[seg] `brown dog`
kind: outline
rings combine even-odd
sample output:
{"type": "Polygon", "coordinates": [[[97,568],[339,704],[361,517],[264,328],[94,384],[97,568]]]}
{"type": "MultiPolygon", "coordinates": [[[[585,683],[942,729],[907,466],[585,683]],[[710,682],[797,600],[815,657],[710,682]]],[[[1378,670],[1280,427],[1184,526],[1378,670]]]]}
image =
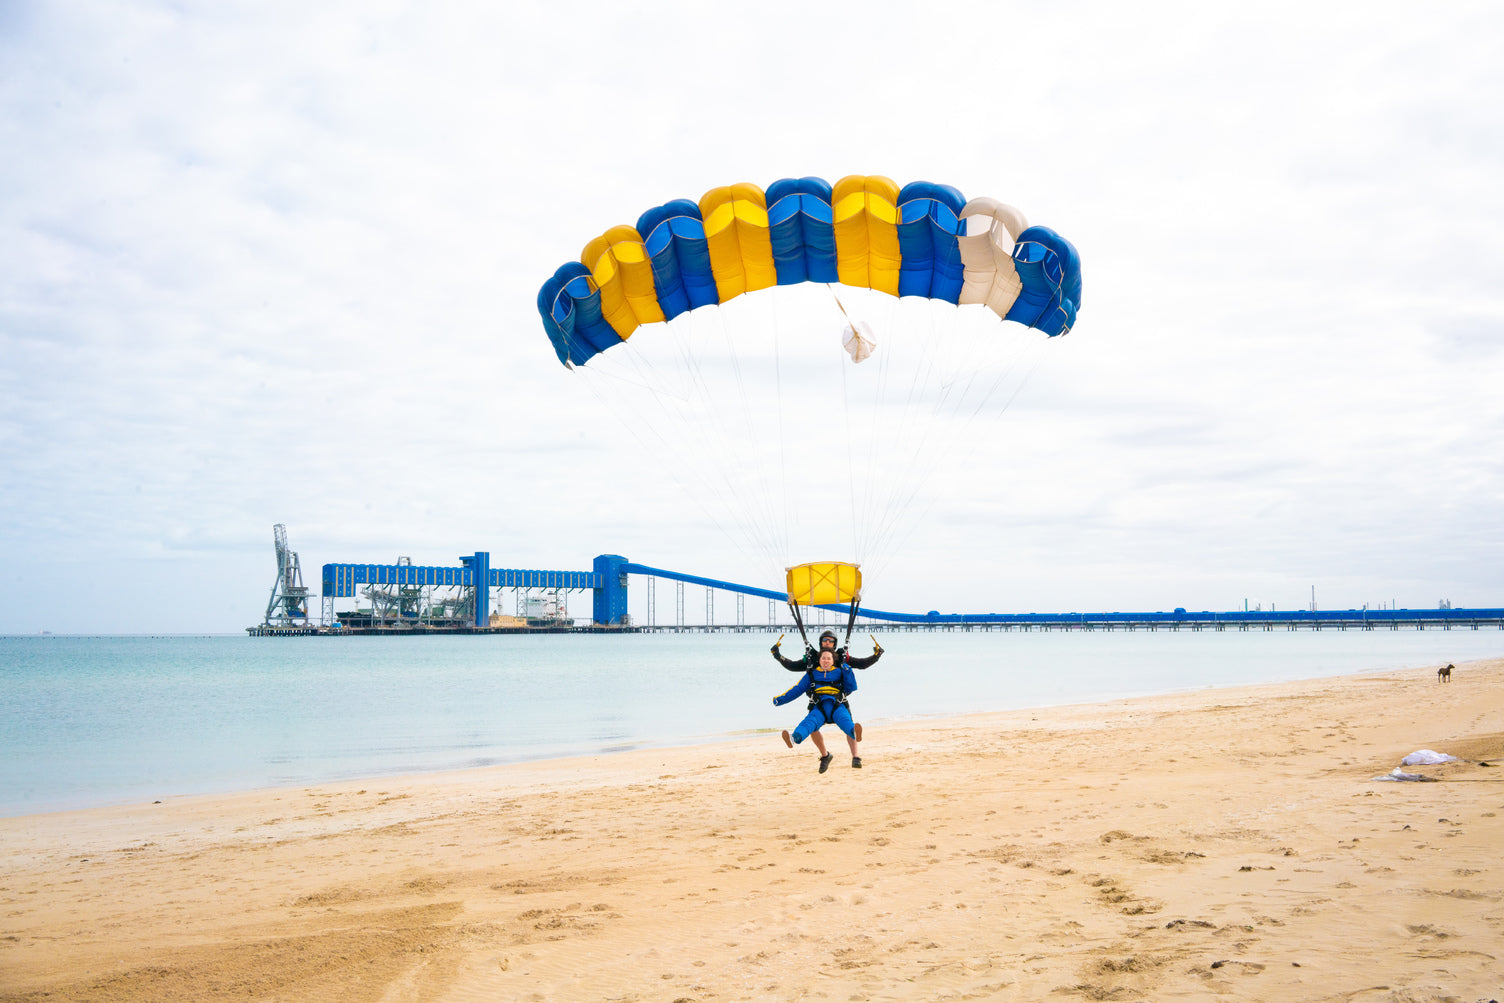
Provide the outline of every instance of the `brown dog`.
{"type": "Polygon", "coordinates": [[[1448,684],[1451,680],[1451,675],[1454,665],[1450,663],[1438,670],[1438,683],[1444,682],[1448,684]]]}

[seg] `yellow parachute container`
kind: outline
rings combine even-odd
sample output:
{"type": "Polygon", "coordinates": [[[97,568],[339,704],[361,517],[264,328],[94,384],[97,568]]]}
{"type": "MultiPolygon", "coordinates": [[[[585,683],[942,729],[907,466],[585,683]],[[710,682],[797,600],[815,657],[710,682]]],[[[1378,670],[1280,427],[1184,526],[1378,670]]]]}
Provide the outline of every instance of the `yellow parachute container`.
{"type": "Polygon", "coordinates": [[[788,600],[790,604],[811,606],[854,602],[859,601],[861,590],[861,573],[859,565],[839,562],[818,562],[787,568],[787,582],[788,600]]]}

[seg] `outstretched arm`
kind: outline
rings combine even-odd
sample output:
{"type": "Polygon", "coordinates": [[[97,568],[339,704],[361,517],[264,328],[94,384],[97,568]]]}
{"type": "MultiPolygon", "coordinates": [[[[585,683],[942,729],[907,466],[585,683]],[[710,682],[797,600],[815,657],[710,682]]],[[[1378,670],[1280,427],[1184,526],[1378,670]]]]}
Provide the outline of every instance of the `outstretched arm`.
{"type": "Polygon", "coordinates": [[[782,694],[773,698],[774,705],[779,706],[792,701],[809,690],[811,683],[811,676],[807,672],[797,684],[782,694]]]}
{"type": "Polygon", "coordinates": [[[806,654],[805,658],[798,660],[792,660],[782,656],[779,644],[775,643],[771,648],[771,652],[774,658],[786,669],[790,671],[803,671],[807,668],[808,654],[810,649],[806,648],[806,654]]]}

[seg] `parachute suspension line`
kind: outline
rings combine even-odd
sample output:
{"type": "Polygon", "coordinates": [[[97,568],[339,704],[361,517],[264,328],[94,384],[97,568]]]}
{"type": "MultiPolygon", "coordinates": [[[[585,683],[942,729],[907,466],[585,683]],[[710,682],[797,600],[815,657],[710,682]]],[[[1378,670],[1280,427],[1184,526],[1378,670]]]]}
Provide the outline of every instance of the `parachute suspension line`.
{"type": "MultiPolygon", "coordinates": [[[[851,427],[851,405],[847,374],[847,364],[843,361],[840,367],[842,382],[843,417],[845,427],[846,461],[850,502],[850,516],[849,523],[852,535],[853,559],[861,564],[865,558],[861,528],[865,523],[865,505],[858,506],[854,457],[856,446],[851,427]]],[[[825,285],[847,324],[856,332],[856,323],[843,303],[832,282],[825,285]]],[[[872,467],[869,454],[868,471],[872,467]]]]}
{"type": "MultiPolygon", "coordinates": [[[[865,564],[872,556],[872,528],[876,511],[886,493],[884,484],[898,475],[897,471],[879,462],[878,445],[886,440],[881,424],[884,419],[884,387],[892,367],[893,350],[891,317],[894,298],[867,290],[865,294],[869,308],[874,296],[881,296],[886,308],[874,331],[878,346],[875,352],[876,376],[865,382],[876,384],[876,393],[856,397],[855,401],[866,406],[865,425],[858,430],[852,425],[853,390],[847,370],[857,364],[843,360],[841,370],[851,502],[851,522],[855,560],[865,564]]],[[[856,332],[858,323],[833,287],[826,284],[847,323],[856,332]]]]}
{"type": "Polygon", "coordinates": [[[778,426],[778,465],[780,490],[778,496],[781,501],[781,532],[777,539],[779,563],[786,567],[792,564],[791,553],[790,506],[788,484],[788,461],[784,414],[781,343],[782,323],[775,297],[772,303],[773,322],[772,326],[773,370],[773,380],[778,426]]]}
{"type": "Polygon", "coordinates": [[[802,640],[807,648],[809,644],[806,630],[800,613],[797,604],[790,602],[788,604],[794,619],[795,624],[799,631],[802,640]]]}
{"type": "Polygon", "coordinates": [[[845,431],[845,452],[850,510],[849,517],[849,527],[852,536],[853,560],[857,563],[862,563],[864,559],[860,527],[862,513],[857,503],[856,480],[853,455],[857,446],[852,434],[851,411],[847,371],[848,365],[843,361],[839,366],[841,376],[842,398],[843,403],[842,414],[845,431]]]}
{"type": "MultiPolygon", "coordinates": [[[[898,516],[900,509],[897,505],[903,486],[912,480],[914,460],[905,454],[904,447],[914,436],[916,422],[922,425],[926,416],[922,407],[916,407],[921,381],[917,374],[922,367],[914,366],[910,357],[917,349],[927,353],[935,339],[923,337],[909,325],[896,319],[895,314],[914,304],[884,296],[881,347],[877,354],[882,357],[870,405],[875,421],[868,438],[866,505],[861,524],[866,537],[862,550],[880,557],[885,527],[898,516]],[[892,374],[906,371],[911,375],[907,385],[893,385],[892,374]]],[[[881,569],[875,565],[868,574],[880,576],[881,569]]]]}
{"type": "MultiPolygon", "coordinates": [[[[707,455],[720,456],[727,454],[725,419],[708,389],[696,346],[705,340],[695,329],[704,320],[691,313],[665,325],[667,336],[660,342],[666,354],[678,356],[672,369],[679,381],[677,386],[667,386],[667,379],[645,379],[641,388],[652,395],[647,407],[626,408],[618,418],[636,434],[638,424],[647,423],[668,458],[670,475],[689,497],[695,498],[712,522],[750,556],[759,554],[756,536],[741,519],[727,519],[743,495],[731,481],[726,467],[704,462],[707,455]],[[661,412],[674,436],[665,435],[653,423],[654,414],[661,412]]],[[[602,359],[606,363],[619,358],[624,365],[629,357],[642,374],[654,368],[630,341],[602,359]]],[[[590,369],[610,371],[607,365],[598,364],[590,369]]]]}
{"type": "MultiPolygon", "coordinates": [[[[761,522],[763,526],[764,553],[769,576],[776,578],[786,566],[788,510],[787,477],[782,460],[786,448],[781,435],[776,439],[780,458],[777,471],[769,470],[769,463],[757,463],[754,469],[760,483],[761,522]]],[[[749,318],[753,329],[769,332],[772,344],[771,365],[775,371],[775,383],[782,382],[776,373],[780,366],[778,343],[781,326],[775,297],[759,296],[743,297],[745,310],[760,307],[761,317],[749,318]]],[[[732,357],[736,360],[739,390],[743,393],[744,442],[747,446],[766,439],[766,427],[754,427],[754,411],[751,399],[746,398],[744,368],[733,344],[732,357]]],[[[754,378],[767,379],[765,369],[751,374],[754,378]]],[[[758,414],[765,424],[767,416],[758,414]]],[[[780,408],[780,429],[783,423],[780,408]]]]}
{"type": "MultiPolygon", "coordinates": [[[[655,450],[667,457],[670,474],[687,494],[692,494],[692,487],[681,479],[679,471],[690,467],[681,458],[682,448],[665,436],[660,428],[649,420],[645,434],[636,423],[627,420],[628,415],[621,412],[618,401],[611,400],[602,391],[600,381],[624,382],[652,395],[661,408],[664,396],[654,391],[651,386],[637,381],[624,380],[614,374],[600,372],[600,367],[596,367],[595,379],[586,378],[586,384],[591,393],[606,410],[616,412],[619,421],[650,456],[655,450]]],[[[712,506],[708,513],[716,528],[734,540],[736,534],[719,517],[719,511],[712,506]]],[[[643,360],[637,359],[635,363],[639,369],[652,368],[642,364],[643,360]]],[[[574,372],[580,372],[587,367],[577,367],[574,372]]],[[[637,411],[635,416],[642,417],[642,411],[637,411]]],[[[626,345],[615,354],[626,350],[626,345]]]]}
{"type": "MultiPolygon", "coordinates": [[[[901,485],[912,476],[909,463],[904,463],[900,454],[890,454],[885,464],[878,464],[877,442],[872,442],[871,446],[873,459],[869,464],[868,517],[864,523],[867,539],[865,545],[869,553],[881,554],[882,527],[891,509],[891,500],[901,485]]],[[[900,358],[899,332],[906,327],[898,317],[904,306],[902,299],[883,297],[882,322],[885,340],[889,346],[886,375],[894,372],[895,358],[900,358]]],[[[885,379],[879,387],[880,396],[874,404],[879,412],[887,415],[890,429],[882,434],[899,442],[909,430],[915,416],[912,411],[898,412],[890,406],[887,396],[890,383],[885,379]]],[[[924,339],[927,344],[935,339],[924,339]]]]}
{"type": "Polygon", "coordinates": [[[681,410],[674,427],[689,434],[690,441],[682,461],[674,472],[677,478],[682,469],[685,477],[692,479],[703,497],[702,507],[709,509],[712,520],[719,526],[728,520],[737,530],[726,534],[747,554],[757,553],[757,537],[742,520],[736,517],[740,495],[725,466],[706,462],[706,457],[724,455],[725,445],[730,436],[726,418],[707,381],[698,345],[704,341],[706,333],[695,329],[704,327],[705,315],[691,313],[682,318],[689,323],[679,326],[677,322],[666,325],[674,332],[673,346],[678,356],[679,368],[688,380],[687,394],[692,403],[681,410]]]}
{"type": "Polygon", "coordinates": [[[1001,342],[996,322],[969,338],[972,330],[961,325],[974,312],[909,298],[900,302],[908,317],[886,336],[885,362],[899,357],[903,371],[911,375],[903,408],[892,407],[885,400],[878,409],[899,423],[891,435],[881,429],[873,436],[893,443],[891,465],[902,473],[883,485],[881,510],[867,521],[872,536],[866,548],[875,555],[869,574],[881,576],[884,563],[896,550],[888,543],[903,528],[905,540],[916,528],[913,512],[916,499],[928,493],[927,511],[945,486],[958,437],[956,419],[981,413],[985,401],[975,401],[975,387],[982,382],[980,362],[1001,342]],[[923,317],[916,316],[913,310],[923,310],[923,317]]]}
{"type": "MultiPolygon", "coordinates": [[[[879,499],[886,493],[877,488],[875,478],[878,468],[880,444],[895,441],[902,424],[902,416],[892,414],[895,410],[887,404],[895,362],[902,347],[896,344],[895,331],[890,328],[882,334],[887,347],[877,353],[879,363],[872,396],[873,424],[867,439],[867,466],[869,485],[866,508],[861,523],[867,536],[865,547],[871,553],[876,536],[871,529],[876,524],[879,499]],[[896,420],[900,428],[892,428],[896,420]]],[[[892,478],[895,484],[900,476],[898,469],[883,470],[884,477],[892,478]]]]}
{"type": "MultiPolygon", "coordinates": [[[[677,428],[689,431],[692,441],[687,445],[681,461],[672,472],[682,485],[684,477],[693,478],[695,487],[708,496],[701,502],[713,522],[720,528],[728,513],[734,512],[735,486],[730,483],[726,471],[703,463],[707,453],[719,448],[718,443],[727,437],[722,418],[712,403],[698,354],[690,348],[691,334],[686,328],[700,323],[692,314],[688,314],[689,324],[681,328],[672,323],[667,325],[674,333],[673,346],[679,358],[679,365],[687,380],[685,392],[690,404],[681,410],[677,428]]],[[[744,550],[755,547],[755,539],[740,520],[729,518],[738,531],[726,533],[744,550]]]]}
{"type": "MultiPolygon", "coordinates": [[[[883,519],[873,532],[879,541],[873,545],[880,553],[892,553],[892,536],[906,525],[905,540],[917,527],[917,519],[905,519],[911,512],[923,486],[941,484],[949,451],[947,445],[958,440],[960,434],[951,427],[974,377],[976,351],[953,329],[945,337],[939,337],[939,318],[932,308],[927,313],[930,336],[924,339],[921,348],[923,365],[918,367],[923,377],[916,384],[916,393],[920,399],[934,398],[934,406],[922,409],[930,420],[923,422],[911,422],[905,429],[909,452],[900,454],[912,474],[906,485],[898,485],[889,496],[883,519]]],[[[932,490],[923,509],[927,512],[938,496],[940,490],[932,490]]],[[[952,314],[946,327],[956,328],[960,320],[952,314]]]]}
{"type": "MultiPolygon", "coordinates": [[[[906,412],[916,411],[926,417],[923,421],[907,420],[900,429],[900,459],[911,473],[907,482],[894,484],[886,497],[886,507],[873,529],[876,540],[885,543],[910,509],[922,486],[937,483],[933,475],[945,452],[944,445],[951,437],[935,442],[951,418],[952,391],[963,361],[969,354],[955,336],[941,336],[939,317],[931,304],[915,304],[925,308],[927,336],[917,338],[918,364],[913,369],[917,377],[910,385],[906,412]],[[925,401],[931,397],[936,402],[927,407],[925,401]]],[[[887,553],[887,548],[874,543],[877,549],[887,553]]],[[[947,327],[956,327],[953,315],[947,327]]]]}
{"type": "Polygon", "coordinates": [[[851,320],[850,316],[835,290],[834,283],[826,283],[826,287],[830,292],[836,304],[841,311],[842,315],[849,321],[851,320]]]}
{"type": "MultiPolygon", "coordinates": [[[[844,415],[851,477],[853,538],[858,562],[872,561],[889,526],[905,508],[904,487],[912,475],[913,460],[892,447],[910,442],[914,436],[916,420],[924,417],[923,409],[913,406],[927,384],[935,380],[913,375],[916,369],[909,364],[916,347],[928,350],[938,339],[902,335],[895,314],[914,304],[874,291],[858,290],[853,294],[865,298],[866,309],[848,308],[834,288],[826,285],[847,323],[855,327],[854,313],[874,313],[878,349],[862,369],[842,370],[844,415]],[[894,373],[908,372],[910,379],[895,398],[894,373]],[[895,400],[904,400],[903,407],[894,407],[895,400]]],[[[877,569],[869,564],[868,582],[877,569]]]]}
{"type": "MultiPolygon", "coordinates": [[[[1026,368],[1023,376],[1013,388],[1000,408],[1001,413],[1007,411],[1037,371],[1044,358],[1042,350],[1044,339],[1033,338],[1033,346],[1027,361],[1021,364],[1026,368]]],[[[974,409],[971,416],[975,418],[1015,369],[1011,361],[1007,366],[1003,367],[974,409]]]]}
{"type": "MultiPolygon", "coordinates": [[[[762,540],[760,560],[770,560],[776,569],[778,554],[768,552],[770,547],[777,551],[776,535],[779,522],[765,465],[752,463],[753,481],[739,492],[729,474],[725,479],[734,504],[747,509],[750,522],[760,528],[752,535],[754,540],[762,540]]],[[[742,444],[753,441],[754,432],[751,426],[751,406],[748,400],[742,362],[737,350],[737,341],[728,322],[729,307],[715,311],[736,386],[742,444]]],[[[730,464],[743,452],[735,435],[725,434],[719,446],[722,451],[721,463],[730,464]]],[[[721,402],[708,400],[710,412],[720,418],[722,414],[721,402]]],[[[751,304],[742,296],[737,304],[738,312],[744,312],[751,304]]],[[[749,468],[743,461],[738,468],[744,471],[749,468]]],[[[728,433],[732,431],[723,422],[721,426],[728,433]]]]}
{"type": "MultiPolygon", "coordinates": [[[[923,411],[913,406],[915,384],[912,377],[919,367],[908,366],[911,377],[907,390],[905,407],[897,408],[890,401],[890,379],[896,359],[909,362],[902,354],[915,348],[900,336],[900,330],[909,331],[913,326],[894,322],[888,326],[884,339],[888,347],[874,402],[875,410],[883,424],[874,430],[873,441],[869,443],[869,452],[874,458],[869,464],[874,469],[874,479],[867,517],[864,522],[868,535],[867,547],[877,556],[869,574],[880,577],[884,560],[881,542],[886,535],[886,527],[899,516],[899,496],[904,480],[899,471],[912,472],[915,460],[898,448],[912,435],[914,421],[923,411]],[[875,480],[875,451],[879,440],[894,445],[888,460],[892,470],[884,471],[885,477],[881,482],[875,480]]],[[[928,350],[935,340],[932,335],[919,339],[919,347],[928,350]]]]}
{"type": "MultiPolygon", "coordinates": [[[[852,401],[846,361],[842,360],[840,367],[842,386],[842,411],[845,436],[850,514],[849,522],[852,536],[853,557],[859,564],[866,559],[863,529],[867,521],[870,495],[865,489],[859,503],[857,489],[856,457],[858,448],[851,421],[852,401]]],[[[854,333],[858,333],[857,320],[852,317],[832,283],[825,283],[826,287],[847,325],[854,333]]],[[[872,442],[870,427],[865,438],[868,444],[868,461],[864,469],[864,488],[870,488],[872,466],[870,448],[872,442]]]]}
{"type": "MultiPolygon", "coordinates": [[[[897,412],[904,417],[895,430],[893,451],[896,462],[903,463],[910,472],[908,483],[917,491],[917,484],[913,474],[913,467],[920,458],[922,445],[914,442],[915,435],[924,430],[919,426],[933,423],[938,420],[933,410],[922,407],[927,389],[934,383],[935,349],[935,337],[907,339],[904,349],[918,357],[904,360],[908,375],[907,386],[903,388],[903,405],[897,412]],[[914,419],[922,415],[926,417],[923,423],[914,419]]],[[[879,540],[886,535],[886,526],[899,517],[902,506],[900,495],[903,488],[896,487],[885,497],[883,507],[874,520],[874,536],[879,540]]]]}
{"type": "MultiPolygon", "coordinates": [[[[1006,395],[997,411],[999,415],[1008,410],[1043,362],[1045,338],[1032,336],[1034,332],[1024,331],[1020,332],[998,331],[997,322],[978,311],[977,322],[971,325],[978,343],[996,348],[998,340],[1010,335],[1015,343],[1025,347],[1009,353],[1008,360],[971,405],[953,416],[962,423],[954,440],[965,444],[953,459],[956,464],[964,464],[976,454],[982,444],[975,436],[967,434],[1006,382],[1021,370],[1023,375],[1006,395]]],[[[889,526],[890,540],[885,541],[883,552],[887,553],[903,545],[932,509],[938,498],[933,492],[906,526],[889,526]]],[[[915,488],[911,495],[917,493],[917,486],[929,480],[932,475],[928,470],[924,476],[914,482],[915,488]]]]}

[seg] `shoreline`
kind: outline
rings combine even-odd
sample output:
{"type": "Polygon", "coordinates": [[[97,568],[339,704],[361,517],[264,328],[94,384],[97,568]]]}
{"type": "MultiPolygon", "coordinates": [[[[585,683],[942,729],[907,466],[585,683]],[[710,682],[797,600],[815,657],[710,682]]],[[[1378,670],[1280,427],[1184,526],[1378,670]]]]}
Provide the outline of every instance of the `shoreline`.
{"type": "MultiPolygon", "coordinates": [[[[496,678],[473,644],[420,645],[419,650],[367,644],[374,671],[347,647],[293,643],[303,654],[282,659],[283,646],[228,641],[251,662],[218,673],[198,670],[229,658],[221,639],[116,638],[96,649],[84,638],[70,658],[21,658],[0,688],[19,701],[23,725],[0,741],[12,768],[0,785],[1,817],[127,804],[164,798],[403,776],[639,748],[716,744],[741,731],[788,725],[787,712],[768,707],[768,697],[791,681],[769,661],[749,660],[744,639],[647,638],[607,684],[631,688],[629,699],[570,708],[544,700],[533,716],[497,694],[530,685],[513,669],[496,678]],[[160,659],[165,671],[155,684],[110,700],[110,675],[90,668],[105,661],[123,670],[160,659]],[[207,686],[223,696],[211,727],[186,698],[207,686]],[[419,691],[414,660],[447,680],[444,698],[419,691]],[[80,708],[72,728],[51,728],[46,717],[49,701],[80,708]],[[345,675],[351,684],[387,689],[386,709],[333,682],[345,675]],[[685,649],[714,662],[714,672],[690,670],[685,649]]],[[[1173,693],[1204,686],[1236,686],[1504,656],[1503,632],[1272,634],[1020,634],[998,641],[986,635],[951,634],[911,639],[895,672],[862,673],[856,707],[867,724],[1173,693]]],[[[579,679],[578,645],[528,645],[526,661],[579,679]]],[[[588,647],[616,656],[622,647],[593,641],[588,647]]]]}
{"type": "MultiPolygon", "coordinates": [[[[460,766],[403,768],[390,771],[358,772],[320,779],[298,779],[277,783],[242,785],[232,782],[176,793],[153,791],[151,795],[107,797],[87,803],[0,810],[0,820],[177,802],[187,799],[228,797],[342,785],[388,784],[439,776],[462,776],[472,772],[557,762],[562,763],[643,752],[704,747],[709,748],[768,735],[778,737],[781,726],[741,727],[724,733],[704,733],[657,741],[626,741],[614,746],[583,748],[575,752],[541,751],[536,754],[518,753],[517,758],[497,758],[489,762],[460,766]]],[[[1354,670],[1346,673],[1262,682],[1214,682],[1141,693],[1101,693],[1072,702],[1049,702],[1008,708],[968,712],[937,711],[885,716],[863,717],[866,726],[882,728],[944,722],[953,719],[1019,713],[1051,712],[1085,706],[1110,705],[1128,701],[1216,691],[1259,688],[1393,672],[1423,671],[1413,666],[1354,670]]],[[[1479,664],[1492,660],[1485,657],[1462,664],[1479,664]]]]}
{"type": "Polygon", "coordinates": [[[790,753],[772,730],[720,741],[499,765],[0,818],[0,1000],[109,998],[582,999],[905,999],[971,995],[1000,999],[1195,999],[1227,993],[1241,998],[1482,999],[1500,995],[1504,905],[1504,658],[1459,664],[1452,684],[1438,684],[1433,669],[1390,670],[1288,682],[1194,689],[1111,701],[871,723],[856,772],[832,728],[835,766],[819,776],[807,744],[790,753]],[[1377,782],[1417,749],[1447,752],[1464,761],[1409,769],[1439,783],[1377,782]]]}

